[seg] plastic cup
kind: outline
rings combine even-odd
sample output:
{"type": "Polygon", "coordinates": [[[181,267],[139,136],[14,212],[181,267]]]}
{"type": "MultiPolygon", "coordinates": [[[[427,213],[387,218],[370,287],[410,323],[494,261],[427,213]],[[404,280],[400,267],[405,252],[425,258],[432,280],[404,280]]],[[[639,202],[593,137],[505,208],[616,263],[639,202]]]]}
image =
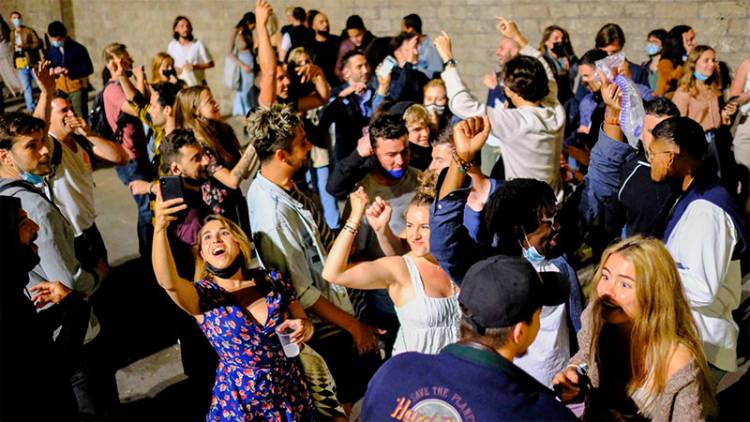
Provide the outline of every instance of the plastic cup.
{"type": "Polygon", "coordinates": [[[283,349],[285,356],[289,358],[293,358],[298,356],[300,352],[299,346],[291,341],[291,334],[295,331],[294,327],[288,325],[284,326],[283,324],[278,327],[275,330],[283,349]]]}

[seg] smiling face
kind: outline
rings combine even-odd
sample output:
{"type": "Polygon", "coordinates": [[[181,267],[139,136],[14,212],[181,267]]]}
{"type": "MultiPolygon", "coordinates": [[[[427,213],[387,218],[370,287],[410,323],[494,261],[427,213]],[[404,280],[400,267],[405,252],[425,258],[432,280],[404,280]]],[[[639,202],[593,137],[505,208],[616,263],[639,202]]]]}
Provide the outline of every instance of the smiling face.
{"type": "Polygon", "coordinates": [[[417,121],[412,123],[407,123],[408,137],[409,141],[418,145],[424,146],[428,146],[429,144],[430,129],[427,123],[422,121],[417,121]]]}
{"type": "Polygon", "coordinates": [[[213,120],[221,120],[220,108],[218,104],[215,100],[210,90],[204,89],[200,94],[198,109],[198,115],[206,119],[213,120]]]}
{"type": "Polygon", "coordinates": [[[282,66],[277,66],[276,70],[275,77],[276,92],[278,97],[283,99],[287,99],[289,95],[289,87],[291,83],[286,71],[286,68],[282,66]]]}
{"type": "Polygon", "coordinates": [[[601,84],[596,74],[596,70],[594,65],[583,64],[579,66],[579,73],[581,77],[581,82],[587,87],[590,92],[594,93],[598,92],[601,88],[601,84]]]}
{"type": "Polygon", "coordinates": [[[712,50],[709,49],[702,53],[698,59],[695,64],[695,70],[704,76],[709,77],[713,75],[717,68],[718,64],[716,57],[716,53],[712,50]]]}
{"type": "Polygon", "coordinates": [[[604,263],[600,277],[596,286],[597,297],[602,306],[602,317],[609,324],[622,324],[631,322],[638,315],[638,304],[636,294],[637,285],[635,268],[633,264],[619,253],[612,253],[604,263]]]}
{"type": "Polygon", "coordinates": [[[239,244],[230,231],[220,220],[211,220],[202,227],[199,234],[200,250],[201,257],[209,264],[218,269],[223,269],[229,267],[240,254],[241,250],[239,244]]]}
{"type": "Polygon", "coordinates": [[[430,227],[429,224],[429,206],[412,205],[407,209],[405,217],[406,223],[406,228],[405,232],[407,242],[411,248],[412,254],[418,257],[422,257],[429,254],[430,227]]]}
{"type": "Polygon", "coordinates": [[[75,130],[66,124],[66,118],[71,118],[76,116],[70,104],[66,99],[60,98],[55,98],[51,103],[50,126],[50,131],[57,133],[64,133],[66,136],[75,130]]]}

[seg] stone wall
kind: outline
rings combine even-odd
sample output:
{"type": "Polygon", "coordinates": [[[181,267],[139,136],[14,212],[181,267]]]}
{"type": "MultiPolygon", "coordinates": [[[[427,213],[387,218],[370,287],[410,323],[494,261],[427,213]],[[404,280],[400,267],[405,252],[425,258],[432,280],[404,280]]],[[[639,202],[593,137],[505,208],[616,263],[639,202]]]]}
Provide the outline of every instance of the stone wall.
{"type": "MultiPolygon", "coordinates": [[[[296,3],[272,0],[274,8],[283,20],[283,8],[291,4],[322,10],[329,16],[332,32],[339,33],[350,13],[360,14],[371,31],[377,35],[389,35],[398,32],[400,18],[409,13],[419,13],[423,18],[425,32],[434,37],[441,29],[451,33],[460,70],[470,87],[483,99],[486,90],[481,86],[481,76],[495,67],[494,53],[499,36],[494,30],[495,16],[503,16],[516,20],[533,45],[538,44],[544,26],[555,23],[569,30],[576,52],[580,55],[593,45],[594,36],[599,27],[609,21],[622,25],[628,39],[624,49],[631,60],[638,62],[644,59],[645,37],[648,31],[657,27],[669,28],[677,24],[689,24],[696,30],[698,42],[715,47],[721,59],[734,68],[744,56],[750,55],[750,0],[716,1],[670,0],[609,0],[603,1],[559,0],[374,0],[367,2],[360,0],[311,0],[296,3]]],[[[221,82],[223,59],[230,30],[245,12],[254,8],[253,1],[221,0],[3,0],[0,4],[0,12],[7,18],[10,11],[17,9],[25,14],[25,22],[42,33],[51,19],[61,19],[68,25],[75,38],[89,48],[98,74],[102,69],[101,50],[110,42],[122,42],[128,46],[137,63],[147,64],[156,52],[165,50],[171,36],[172,19],[180,13],[192,19],[195,35],[205,41],[213,56],[217,67],[207,72],[209,82],[226,112],[230,111],[231,93],[221,82]]],[[[102,83],[97,75],[93,81],[98,87],[102,83]]]]}

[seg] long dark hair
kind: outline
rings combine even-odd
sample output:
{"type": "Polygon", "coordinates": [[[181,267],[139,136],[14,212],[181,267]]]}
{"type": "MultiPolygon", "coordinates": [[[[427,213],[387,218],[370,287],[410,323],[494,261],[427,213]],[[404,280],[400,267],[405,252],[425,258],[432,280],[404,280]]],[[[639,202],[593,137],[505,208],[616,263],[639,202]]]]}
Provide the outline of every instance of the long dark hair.
{"type": "Polygon", "coordinates": [[[662,53],[662,59],[670,60],[675,68],[682,65],[684,62],[684,58],[687,54],[684,47],[683,34],[690,31],[692,28],[687,25],[677,25],[670,30],[663,44],[662,53]]]}
{"type": "Polygon", "coordinates": [[[180,21],[185,20],[190,28],[190,33],[187,38],[189,41],[193,41],[194,37],[192,33],[193,29],[193,27],[191,21],[186,17],[181,15],[176,17],[173,23],[173,36],[175,40],[179,41],[180,37],[180,36],[175,30],[176,27],[180,21]]]}
{"type": "Polygon", "coordinates": [[[252,51],[252,43],[253,45],[252,36],[252,31],[247,28],[248,24],[256,24],[256,15],[252,12],[248,12],[243,15],[241,20],[236,24],[235,28],[240,30],[241,35],[245,40],[245,42],[249,44],[249,47],[252,51]]]}

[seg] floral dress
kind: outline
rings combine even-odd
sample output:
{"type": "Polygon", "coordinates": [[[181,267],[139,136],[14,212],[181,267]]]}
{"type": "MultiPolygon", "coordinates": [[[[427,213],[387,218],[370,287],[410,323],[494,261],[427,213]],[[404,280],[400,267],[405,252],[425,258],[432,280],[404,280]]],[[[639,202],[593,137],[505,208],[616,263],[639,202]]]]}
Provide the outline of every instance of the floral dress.
{"type": "Polygon", "coordinates": [[[281,273],[274,271],[254,270],[252,276],[255,280],[264,281],[268,289],[265,299],[268,310],[268,317],[264,326],[259,326],[247,310],[236,302],[231,294],[210,279],[196,281],[195,285],[199,295],[203,318],[200,327],[219,356],[219,361],[210,409],[207,417],[207,421],[239,421],[243,420],[290,421],[312,420],[314,408],[305,383],[299,360],[286,358],[274,330],[283,320],[284,310],[294,297],[294,290],[281,273]]]}

